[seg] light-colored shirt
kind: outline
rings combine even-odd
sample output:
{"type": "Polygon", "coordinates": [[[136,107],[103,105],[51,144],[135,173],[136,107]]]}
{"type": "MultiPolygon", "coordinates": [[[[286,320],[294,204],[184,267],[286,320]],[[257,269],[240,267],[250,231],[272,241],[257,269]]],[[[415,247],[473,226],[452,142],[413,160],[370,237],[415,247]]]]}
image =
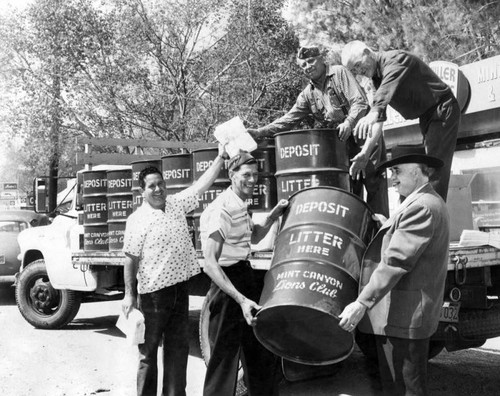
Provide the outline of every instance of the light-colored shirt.
{"type": "Polygon", "coordinates": [[[187,280],[200,272],[200,269],[189,233],[185,215],[198,206],[198,196],[191,187],[176,194],[167,196],[165,210],[154,209],[146,201],[133,213],[127,219],[123,248],[124,252],[139,258],[138,276],[138,294],[150,293],[187,280]]]}
{"type": "Polygon", "coordinates": [[[205,209],[200,218],[200,232],[202,247],[204,250],[208,239],[214,232],[219,232],[224,240],[222,251],[219,260],[219,265],[224,266],[229,266],[239,261],[248,259],[251,249],[251,238],[253,227],[253,223],[249,213],[247,203],[237,196],[230,187],[223,192],[205,209]]]}
{"type": "Polygon", "coordinates": [[[352,128],[356,125],[360,118],[366,114],[369,107],[365,93],[355,78],[345,67],[338,65],[327,65],[325,73],[325,79],[322,87],[311,81],[299,95],[294,106],[288,113],[266,126],[258,128],[259,133],[266,135],[273,135],[279,132],[291,130],[295,127],[305,118],[310,114],[322,127],[335,128],[346,119],[349,122],[352,128]],[[337,96],[332,85],[335,85],[339,94],[345,96],[342,99],[337,96]],[[342,108],[342,104],[346,105],[347,116],[342,108]]]}

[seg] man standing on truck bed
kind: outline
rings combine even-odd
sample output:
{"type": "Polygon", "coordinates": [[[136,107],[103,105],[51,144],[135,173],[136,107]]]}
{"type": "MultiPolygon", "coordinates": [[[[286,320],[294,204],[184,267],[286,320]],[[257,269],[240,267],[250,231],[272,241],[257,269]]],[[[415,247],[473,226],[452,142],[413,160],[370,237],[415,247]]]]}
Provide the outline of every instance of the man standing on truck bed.
{"type": "MultiPolygon", "coordinates": [[[[355,133],[362,137],[370,139],[378,139],[377,134],[371,134],[371,128],[377,126],[380,131],[382,122],[386,121],[386,109],[389,104],[406,119],[412,119],[419,118],[421,132],[423,136],[427,154],[442,159],[445,165],[431,176],[431,183],[438,194],[446,201],[452,161],[456,143],[460,119],[460,109],[457,101],[449,87],[434,73],[432,69],[416,56],[405,51],[398,50],[375,52],[369,48],[362,41],[351,41],[342,50],[342,63],[352,72],[372,79],[376,89],[371,110],[367,115],[360,119],[355,128],[355,133]]],[[[366,141],[369,147],[371,142],[366,141]]]]}
{"type": "Polygon", "coordinates": [[[257,243],[265,236],[276,219],[281,215],[288,204],[287,200],[281,200],[267,217],[264,224],[254,224],[248,211],[246,200],[252,197],[258,174],[256,159],[247,152],[242,152],[230,159],[229,168],[231,186],[218,196],[203,212],[200,221],[201,237],[205,260],[204,271],[212,280],[209,295],[209,305],[210,311],[209,330],[213,345],[207,368],[203,396],[233,396],[236,388],[238,368],[240,358],[243,365],[246,383],[250,395],[259,396],[272,396],[278,393],[278,384],[275,376],[277,368],[277,358],[260,344],[253,333],[252,327],[255,311],[261,308],[257,303],[262,290],[262,280],[252,268],[248,260],[250,253],[251,243],[257,243]]]}
{"type": "Polygon", "coordinates": [[[358,323],[361,332],[375,335],[380,375],[384,392],[387,396],[427,395],[427,367],[429,340],[437,328],[442,304],[447,271],[449,239],[449,218],[445,203],[429,183],[429,172],[444,165],[440,159],[426,155],[423,145],[394,146],[392,159],[380,165],[381,169],[390,167],[392,173],[391,180],[398,193],[406,198],[388,220],[384,222],[364,254],[360,279],[360,293],[355,302],[348,304],[340,315],[339,325],[346,331],[353,331],[358,323]]]}
{"type": "MultiPolygon", "coordinates": [[[[304,73],[311,80],[298,97],[295,104],[289,112],[269,125],[254,129],[246,130],[256,139],[272,136],[279,132],[287,131],[292,129],[308,116],[312,115],[318,125],[322,128],[338,128],[339,139],[346,142],[349,158],[355,157],[360,164],[352,164],[357,168],[361,168],[364,175],[362,181],[367,192],[367,203],[375,213],[380,213],[388,216],[389,212],[386,180],[383,174],[375,173],[375,167],[386,158],[385,146],[382,138],[379,133],[379,140],[370,145],[370,151],[364,150],[362,155],[357,155],[360,151],[360,141],[355,141],[352,132],[357,123],[367,112],[369,108],[368,101],[364,92],[352,74],[343,65],[329,65],[325,63],[324,58],[318,47],[301,47],[297,54],[297,63],[304,73]]],[[[359,180],[358,173],[352,180],[355,194],[361,195],[363,186],[359,180]]]]}
{"type": "Polygon", "coordinates": [[[140,172],[139,180],[144,200],[143,204],[127,219],[123,250],[126,256],[124,266],[125,295],[122,306],[126,317],[132,308],[138,307],[145,317],[145,342],[139,345],[140,359],[137,376],[137,395],[157,395],[157,352],[159,344],[163,343],[163,396],[185,396],[187,362],[189,353],[188,332],[189,299],[188,288],[188,279],[201,272],[186,221],[186,214],[195,209],[198,204],[198,195],[203,194],[214,182],[224,162],[225,150],[219,145],[219,154],[209,169],[190,187],[177,194],[167,196],[164,181],[161,173],[157,168],[149,167],[140,172]]]}

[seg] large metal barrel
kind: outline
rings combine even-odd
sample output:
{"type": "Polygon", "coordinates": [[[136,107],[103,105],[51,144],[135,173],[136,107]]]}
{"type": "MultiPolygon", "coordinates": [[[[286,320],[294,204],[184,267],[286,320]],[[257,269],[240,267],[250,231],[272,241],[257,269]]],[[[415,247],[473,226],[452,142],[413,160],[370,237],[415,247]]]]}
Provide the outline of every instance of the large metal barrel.
{"type": "Polygon", "coordinates": [[[103,251],[108,250],[108,233],[107,222],[108,218],[107,203],[107,175],[106,171],[85,171],[83,175],[82,195],[83,213],[84,239],[84,250],[99,250],[103,251]]]}
{"type": "Polygon", "coordinates": [[[338,131],[333,129],[309,129],[284,132],[275,135],[276,149],[276,174],[278,200],[287,198],[296,192],[306,188],[318,186],[327,186],[338,187],[347,191],[350,191],[349,173],[349,160],[345,143],[338,138],[338,131]]]}
{"type": "Polygon", "coordinates": [[[329,187],[315,187],[302,190],[289,197],[290,204],[283,217],[281,230],[276,240],[271,266],[265,278],[265,283],[260,302],[263,307],[257,314],[257,321],[254,331],[260,342],[274,353],[286,359],[300,363],[321,365],[335,363],[348,357],[354,346],[353,335],[339,328],[339,316],[345,306],[356,299],[362,256],[375,231],[376,226],[369,208],[364,202],[354,195],[341,189],[329,187]]]}
{"type": "Polygon", "coordinates": [[[187,153],[188,154],[175,154],[162,157],[162,173],[166,188],[168,189],[173,188],[188,188],[192,183],[193,172],[192,171],[192,161],[191,154],[187,153]]]}
{"type": "MultiPolygon", "coordinates": [[[[228,161],[225,161],[217,178],[210,188],[205,193],[200,195],[199,200],[199,205],[194,212],[196,214],[201,214],[206,207],[222,192],[230,186],[230,182],[227,169],[228,161]]],[[[192,153],[192,158],[193,180],[197,181],[205,171],[212,165],[218,154],[218,147],[195,150],[192,153]]]]}
{"type": "Polygon", "coordinates": [[[277,199],[276,180],[274,174],[276,169],[275,154],[275,146],[266,141],[264,141],[259,143],[258,148],[250,154],[257,160],[258,170],[258,180],[254,188],[253,195],[247,201],[249,209],[253,212],[268,212],[276,205],[277,199]]]}

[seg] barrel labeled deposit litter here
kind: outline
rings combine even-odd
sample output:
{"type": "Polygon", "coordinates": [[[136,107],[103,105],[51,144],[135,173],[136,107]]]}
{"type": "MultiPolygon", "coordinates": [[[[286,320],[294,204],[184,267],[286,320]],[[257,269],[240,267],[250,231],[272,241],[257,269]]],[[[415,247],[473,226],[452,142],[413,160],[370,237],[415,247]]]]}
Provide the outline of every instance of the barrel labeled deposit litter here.
{"type": "Polygon", "coordinates": [[[276,175],[278,200],[287,199],[296,192],[306,188],[318,186],[330,186],[337,187],[350,191],[349,160],[345,143],[338,138],[338,131],[333,129],[312,129],[278,133],[275,137],[276,143],[276,175]]]}
{"type": "Polygon", "coordinates": [[[284,216],[280,233],[276,241],[271,266],[266,275],[264,287],[259,304],[263,307],[258,313],[254,332],[261,343],[277,355],[299,363],[312,364],[330,364],[346,359],[353,350],[354,342],[353,335],[340,328],[338,316],[346,305],[356,299],[361,260],[375,227],[371,211],[363,201],[348,192],[332,187],[316,187],[299,191],[290,198],[290,203],[284,216]]]}

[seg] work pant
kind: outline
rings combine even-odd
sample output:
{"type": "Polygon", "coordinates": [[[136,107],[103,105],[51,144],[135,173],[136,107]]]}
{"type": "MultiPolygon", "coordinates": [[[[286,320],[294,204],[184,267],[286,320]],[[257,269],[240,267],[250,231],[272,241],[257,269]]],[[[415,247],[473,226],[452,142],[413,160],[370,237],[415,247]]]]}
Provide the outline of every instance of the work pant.
{"type": "MultiPolygon", "coordinates": [[[[233,396],[236,388],[239,360],[241,360],[245,376],[245,381],[250,396],[271,396],[277,394],[278,386],[276,379],[276,372],[278,365],[278,358],[263,347],[254,336],[252,327],[247,324],[244,318],[239,304],[212,283],[209,293],[210,318],[209,323],[209,337],[213,342],[205,379],[203,396],[233,396]]],[[[223,267],[223,270],[238,291],[251,300],[258,302],[262,288],[262,284],[257,277],[257,272],[252,269],[247,261],[242,261],[229,267],[223,267]]]]}
{"type": "MultiPolygon", "coordinates": [[[[372,210],[375,213],[383,214],[385,217],[389,217],[388,187],[385,172],[381,171],[377,172],[376,167],[386,160],[386,149],[383,137],[382,136],[371,154],[365,170],[365,177],[360,180],[355,180],[350,178],[352,192],[356,195],[363,199],[363,185],[366,190],[366,203],[372,210]]],[[[356,143],[352,135],[347,141],[347,147],[349,159],[351,159],[360,152],[360,143],[356,143]]]]}
{"type": "Polygon", "coordinates": [[[188,325],[189,311],[189,295],[187,282],[184,282],[150,293],[140,295],[139,307],[145,318],[145,342],[139,345],[139,354],[140,358],[137,379],[137,392],[138,396],[157,395],[158,378],[157,357],[158,348],[161,341],[163,345],[163,396],[185,396],[186,380],[186,373],[189,350],[188,325]]]}
{"type": "Polygon", "coordinates": [[[434,172],[430,178],[430,182],[438,194],[446,201],[448,190],[452,162],[456,144],[460,119],[460,109],[457,101],[452,94],[420,117],[420,128],[424,138],[424,143],[427,154],[439,158],[444,162],[444,166],[434,172]]]}
{"type": "Polygon", "coordinates": [[[379,370],[383,389],[384,395],[389,396],[424,396],[428,394],[427,385],[427,366],[428,360],[429,338],[417,340],[383,336],[375,336],[379,366],[379,370]]]}

